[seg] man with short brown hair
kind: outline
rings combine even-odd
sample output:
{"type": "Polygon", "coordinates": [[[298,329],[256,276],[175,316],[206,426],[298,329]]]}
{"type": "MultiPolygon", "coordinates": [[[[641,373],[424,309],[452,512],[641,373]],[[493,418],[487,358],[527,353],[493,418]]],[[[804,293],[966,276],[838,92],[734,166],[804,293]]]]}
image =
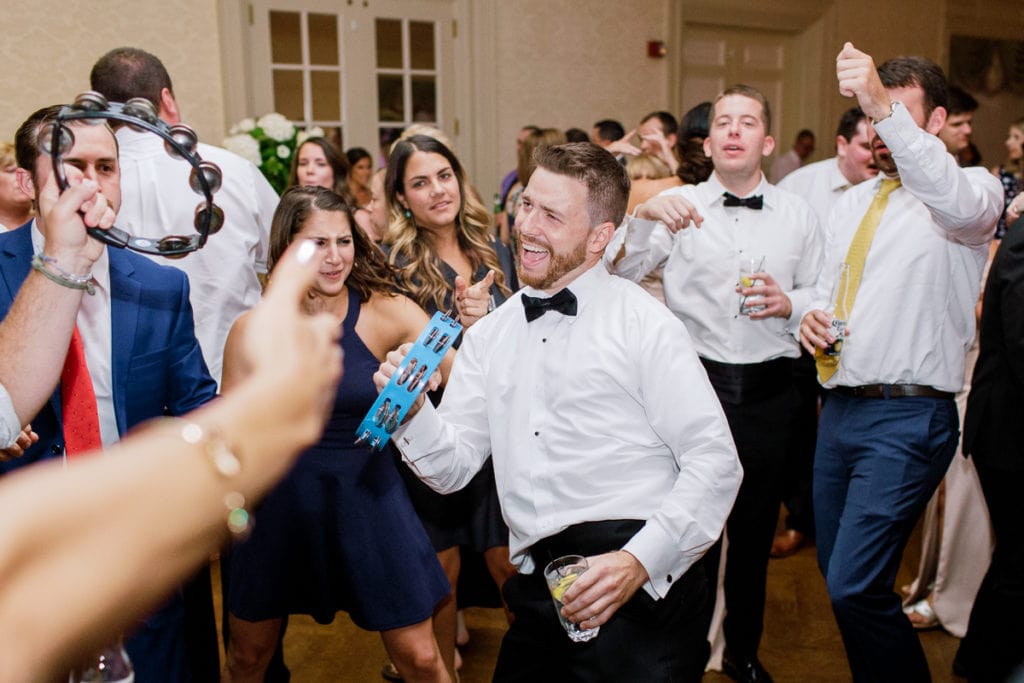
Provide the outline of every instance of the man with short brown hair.
{"type": "Polygon", "coordinates": [[[946,120],[946,80],[940,66],[922,57],[898,57],[876,68],[871,57],[847,42],[836,59],[840,94],[855,97],[876,131],[871,145],[880,176],[848,190],[838,202],[826,230],[828,247],[814,299],[802,319],[800,334],[804,347],[817,355],[819,381],[831,392],[821,414],[814,469],[814,501],[818,556],[855,681],[928,681],[930,676],[922,647],[893,588],[903,549],[919,515],[948,468],[958,442],[958,419],[953,395],[963,387],[965,355],[974,337],[974,314],[990,240],[1003,205],[1001,183],[981,168],[960,169],[937,135],[946,120]],[[847,325],[840,352],[823,353],[836,339],[833,316],[847,325]]]}

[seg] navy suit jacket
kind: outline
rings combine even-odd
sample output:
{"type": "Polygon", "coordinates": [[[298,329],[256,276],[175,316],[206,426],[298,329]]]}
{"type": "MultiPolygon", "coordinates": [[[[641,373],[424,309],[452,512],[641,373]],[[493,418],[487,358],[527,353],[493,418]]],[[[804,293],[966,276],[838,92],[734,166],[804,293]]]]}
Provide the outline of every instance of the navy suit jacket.
{"type": "MultiPolygon", "coordinates": [[[[207,369],[195,336],[187,276],[177,269],[158,265],[143,257],[124,250],[107,247],[110,266],[111,310],[111,364],[113,399],[118,430],[121,435],[140,422],[163,415],[181,415],[203,404],[215,396],[216,386],[207,369]]],[[[0,236],[0,319],[6,315],[20,286],[28,274],[33,253],[29,224],[0,236]]],[[[22,457],[0,465],[0,473],[44,458],[59,457],[63,452],[63,442],[60,393],[58,388],[31,423],[41,439],[22,457]]]]}
{"type": "Polygon", "coordinates": [[[1024,224],[1018,223],[1007,231],[995,255],[985,286],[979,336],[980,347],[971,385],[964,422],[963,452],[991,469],[1024,472],[1024,421],[1020,417],[1020,402],[1024,387],[1024,224]]]}
{"type": "MultiPolygon", "coordinates": [[[[107,246],[110,264],[112,389],[118,431],[121,436],[138,423],[164,415],[181,415],[213,399],[217,386],[208,371],[195,335],[187,276],[180,270],[155,264],[143,256],[107,246]]],[[[146,621],[146,626],[127,642],[139,681],[184,681],[190,679],[185,667],[181,600],[176,598],[146,621]]],[[[31,223],[0,236],[0,318],[6,316],[17,292],[29,272],[32,255],[31,223]]],[[[43,459],[61,457],[64,448],[59,387],[31,423],[40,438],[22,457],[0,464],[0,474],[43,459]]]]}

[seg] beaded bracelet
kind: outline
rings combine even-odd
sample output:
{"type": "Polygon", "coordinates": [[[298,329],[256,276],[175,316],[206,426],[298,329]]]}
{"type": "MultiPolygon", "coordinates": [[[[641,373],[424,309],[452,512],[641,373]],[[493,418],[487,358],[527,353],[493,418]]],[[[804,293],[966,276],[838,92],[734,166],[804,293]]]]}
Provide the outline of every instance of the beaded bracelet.
{"type": "Polygon", "coordinates": [[[65,287],[84,291],[90,295],[95,295],[95,288],[92,273],[79,275],[67,272],[59,267],[56,260],[41,254],[35,254],[31,261],[31,267],[55,283],[65,287]]]}
{"type": "MultiPolygon", "coordinates": [[[[226,480],[232,479],[241,472],[241,463],[228,444],[219,430],[215,428],[204,428],[197,423],[181,420],[180,438],[188,444],[201,446],[203,451],[216,473],[226,480]]],[[[224,498],[224,504],[228,511],[227,520],[227,528],[236,539],[244,540],[252,530],[252,517],[245,507],[246,502],[243,494],[237,491],[229,491],[224,498]]]]}

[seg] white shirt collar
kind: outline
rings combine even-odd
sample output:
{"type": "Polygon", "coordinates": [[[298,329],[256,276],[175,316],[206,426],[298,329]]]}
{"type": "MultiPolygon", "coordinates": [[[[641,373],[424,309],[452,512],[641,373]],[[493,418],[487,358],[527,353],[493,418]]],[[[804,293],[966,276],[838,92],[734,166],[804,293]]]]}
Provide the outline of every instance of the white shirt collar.
{"type": "MultiPolygon", "coordinates": [[[[713,172],[706,181],[697,186],[702,198],[707,206],[713,206],[717,201],[720,206],[724,199],[723,194],[729,191],[721,182],[717,174],[713,172]]],[[[762,172],[759,184],[749,193],[740,197],[740,199],[761,194],[763,196],[765,208],[773,208],[777,205],[776,201],[775,186],[768,182],[766,177],[762,172]]]]}
{"type": "MultiPolygon", "coordinates": [[[[608,272],[602,261],[598,261],[595,265],[582,273],[563,288],[570,291],[577,298],[577,310],[581,311],[590,300],[594,298],[596,290],[600,288],[604,279],[612,277],[608,272]]],[[[529,296],[544,298],[552,296],[541,290],[536,289],[530,286],[524,286],[520,291],[529,296]]]]}

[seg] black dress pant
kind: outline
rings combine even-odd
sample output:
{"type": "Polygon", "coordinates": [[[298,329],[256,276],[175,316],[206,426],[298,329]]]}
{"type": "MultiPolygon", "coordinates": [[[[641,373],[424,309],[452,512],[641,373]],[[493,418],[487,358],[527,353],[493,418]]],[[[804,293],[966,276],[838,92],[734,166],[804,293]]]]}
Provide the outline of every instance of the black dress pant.
{"type": "Polygon", "coordinates": [[[994,468],[975,458],[975,464],[989,510],[995,538],[995,546],[990,566],[979,589],[970,617],[967,631],[957,655],[957,663],[967,668],[969,683],[1003,683],[1017,667],[1024,665],[1024,624],[1020,617],[1024,608],[1024,526],[1021,522],[1021,493],[1024,489],[1024,471],[994,468]]]}
{"type": "MultiPolygon", "coordinates": [[[[776,524],[781,493],[781,484],[791,441],[794,409],[799,400],[790,375],[777,377],[772,392],[748,391],[737,398],[735,387],[723,385],[721,377],[709,367],[709,377],[718,394],[732,434],[743,470],[743,480],[725,527],[729,539],[724,580],[726,611],[723,627],[727,650],[735,657],[756,657],[763,630],[767,567],[776,524]]],[[[721,540],[709,550],[703,560],[708,577],[717,577],[721,548],[721,540]]],[[[710,624],[710,610],[706,616],[706,623],[710,624]]]]}
{"type": "Polygon", "coordinates": [[[813,501],[812,492],[813,464],[817,433],[818,407],[824,392],[817,379],[817,371],[813,355],[801,349],[802,356],[794,362],[794,383],[799,399],[794,415],[791,443],[781,484],[782,500],[788,512],[785,523],[786,528],[796,530],[808,537],[814,537],[813,501]]]}
{"type": "Polygon", "coordinates": [[[568,554],[594,555],[620,549],[644,523],[627,520],[614,520],[576,525],[532,548],[536,566],[535,573],[515,575],[504,584],[503,594],[515,618],[501,645],[493,680],[500,683],[537,683],[541,681],[589,682],[626,681],[699,683],[709,651],[702,618],[707,598],[707,582],[701,566],[697,565],[677,580],[664,598],[655,600],[642,588],[601,627],[597,637],[585,643],[571,642],[561,625],[542,574],[543,567],[551,559],[568,554]]]}

